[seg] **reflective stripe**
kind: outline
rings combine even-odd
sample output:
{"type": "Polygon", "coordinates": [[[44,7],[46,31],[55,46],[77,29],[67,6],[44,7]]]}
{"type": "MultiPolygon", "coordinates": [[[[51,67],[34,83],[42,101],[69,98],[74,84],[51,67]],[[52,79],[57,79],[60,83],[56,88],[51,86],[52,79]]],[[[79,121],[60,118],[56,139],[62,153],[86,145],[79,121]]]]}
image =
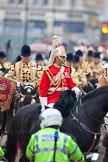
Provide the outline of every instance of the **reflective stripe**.
{"type": "Polygon", "coordinates": [[[81,158],[77,161],[82,161],[82,157],[83,159],[82,155],[81,158]]]}
{"type": "MultiPolygon", "coordinates": [[[[51,87],[47,90],[50,91],[55,91],[53,90],[58,91],[62,91],[63,89],[62,87],[58,87],[57,90],[55,87],[51,87]]],[[[64,91],[65,90],[69,90],[69,88],[68,87],[64,87],[64,91]]]]}
{"type": "Polygon", "coordinates": [[[32,150],[30,146],[27,148],[33,153],[31,154],[35,154],[35,151],[32,150]]]}
{"type": "MultiPolygon", "coordinates": [[[[37,132],[35,138],[36,136],[36,151],[33,152],[36,154],[40,152],[45,152],[54,151],[54,148],[39,148],[38,139],[38,134],[37,132]]],[[[63,148],[57,148],[57,151],[60,152],[65,153],[63,154],[67,155],[66,147],[67,137],[68,136],[64,135],[64,143],[63,148]]]]}
{"type": "Polygon", "coordinates": [[[75,151],[71,151],[73,152],[69,154],[69,156],[73,156],[76,152],[78,148],[77,144],[76,147],[74,150],[75,151]]]}

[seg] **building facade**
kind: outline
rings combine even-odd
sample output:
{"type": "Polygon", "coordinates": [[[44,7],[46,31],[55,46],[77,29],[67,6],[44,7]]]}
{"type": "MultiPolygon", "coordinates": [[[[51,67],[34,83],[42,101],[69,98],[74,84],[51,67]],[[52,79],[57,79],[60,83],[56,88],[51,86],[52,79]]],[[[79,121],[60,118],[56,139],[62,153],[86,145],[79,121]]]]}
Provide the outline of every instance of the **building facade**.
{"type": "Polygon", "coordinates": [[[18,56],[20,46],[25,43],[31,43],[35,41],[38,41],[42,39],[50,39],[54,33],[62,36],[67,40],[75,41],[75,42],[81,39],[87,39],[87,40],[92,42],[94,39],[94,34],[90,34],[93,32],[98,28],[99,22],[99,17],[104,7],[104,1],[102,0],[1,0],[0,5],[0,37],[2,38],[0,41],[0,45],[4,44],[8,50],[8,45],[14,44],[13,47],[14,47],[12,57],[13,59],[16,55],[16,51],[18,56]],[[11,42],[10,44],[8,43],[11,42]]]}

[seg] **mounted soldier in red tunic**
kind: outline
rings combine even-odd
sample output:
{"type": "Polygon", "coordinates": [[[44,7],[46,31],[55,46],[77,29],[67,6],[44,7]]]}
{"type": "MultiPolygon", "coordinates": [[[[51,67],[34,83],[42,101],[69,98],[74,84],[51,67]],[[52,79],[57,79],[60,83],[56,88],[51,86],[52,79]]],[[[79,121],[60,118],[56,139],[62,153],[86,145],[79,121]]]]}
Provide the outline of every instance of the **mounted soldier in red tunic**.
{"type": "Polygon", "coordinates": [[[73,81],[71,76],[70,71],[68,67],[64,65],[66,55],[65,48],[62,46],[58,46],[58,37],[54,35],[52,45],[52,51],[49,60],[49,66],[47,66],[43,73],[40,83],[39,89],[40,95],[40,101],[42,106],[42,110],[46,109],[45,108],[45,105],[47,105],[51,107],[53,107],[54,103],[58,100],[61,93],[65,90],[74,90],[77,96],[82,92],[80,90],[73,81]]]}

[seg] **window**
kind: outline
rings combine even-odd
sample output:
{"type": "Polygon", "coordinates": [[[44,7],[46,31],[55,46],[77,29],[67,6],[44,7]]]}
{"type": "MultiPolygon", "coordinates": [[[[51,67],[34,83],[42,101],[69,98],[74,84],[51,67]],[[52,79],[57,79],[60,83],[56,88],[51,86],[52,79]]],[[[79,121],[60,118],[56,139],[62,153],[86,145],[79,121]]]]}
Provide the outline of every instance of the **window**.
{"type": "Polygon", "coordinates": [[[30,32],[33,33],[40,33],[44,31],[45,29],[46,31],[46,22],[41,20],[40,21],[38,20],[36,21],[30,21],[28,27],[30,32]]]}
{"type": "Polygon", "coordinates": [[[17,32],[19,33],[22,29],[22,24],[20,20],[13,20],[5,19],[4,22],[4,31],[7,33],[12,33],[13,34],[17,32]]]}
{"type": "Polygon", "coordinates": [[[58,5],[64,5],[64,0],[54,0],[54,5],[60,6],[58,5]]]}
{"type": "Polygon", "coordinates": [[[8,3],[11,4],[15,3],[15,0],[8,0],[8,3]]]}
{"type": "Polygon", "coordinates": [[[70,0],[70,4],[71,6],[75,6],[75,4],[76,0],[70,0]]]}
{"type": "Polygon", "coordinates": [[[63,28],[65,32],[76,32],[80,33],[84,32],[84,27],[85,27],[83,22],[65,22],[55,21],[54,24],[55,26],[62,27],[63,28]]]}
{"type": "Polygon", "coordinates": [[[48,4],[48,0],[33,0],[33,4],[40,5],[47,5],[48,4]]]}
{"type": "Polygon", "coordinates": [[[23,2],[23,0],[16,0],[17,5],[18,4],[22,4],[23,2]]]}
{"type": "Polygon", "coordinates": [[[22,4],[23,2],[23,0],[8,0],[8,3],[11,4],[22,4]]]}

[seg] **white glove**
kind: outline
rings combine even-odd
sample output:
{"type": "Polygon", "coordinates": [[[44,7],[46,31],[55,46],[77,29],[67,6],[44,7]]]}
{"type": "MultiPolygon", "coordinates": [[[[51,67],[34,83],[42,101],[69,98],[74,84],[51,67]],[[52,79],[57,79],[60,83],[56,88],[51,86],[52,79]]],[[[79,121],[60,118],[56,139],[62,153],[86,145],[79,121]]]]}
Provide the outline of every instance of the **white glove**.
{"type": "Polygon", "coordinates": [[[18,81],[16,81],[17,85],[18,89],[19,88],[21,83],[18,81]]]}
{"type": "Polygon", "coordinates": [[[82,95],[82,94],[81,90],[77,87],[73,87],[72,90],[73,91],[75,92],[77,98],[80,96],[78,95],[82,95]]]}
{"type": "Polygon", "coordinates": [[[39,97],[42,108],[43,109],[40,111],[44,111],[45,110],[45,106],[47,106],[47,97],[39,97]]]}

